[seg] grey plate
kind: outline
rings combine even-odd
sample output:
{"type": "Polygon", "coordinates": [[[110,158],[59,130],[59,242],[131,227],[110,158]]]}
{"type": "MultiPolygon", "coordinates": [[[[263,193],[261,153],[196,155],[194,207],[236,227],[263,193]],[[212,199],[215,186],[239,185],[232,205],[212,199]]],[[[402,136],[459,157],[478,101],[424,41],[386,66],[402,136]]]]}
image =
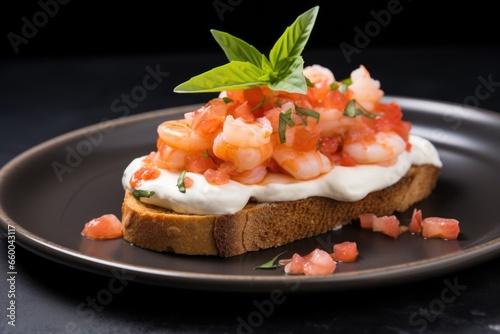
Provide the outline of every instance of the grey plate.
{"type": "MultiPolygon", "coordinates": [[[[437,147],[444,165],[436,189],[430,197],[417,204],[425,216],[453,217],[460,221],[461,233],[457,241],[426,239],[406,233],[396,240],[381,234],[362,230],[354,223],[341,229],[274,249],[250,253],[226,259],[201,256],[182,256],[145,250],[131,245],[122,239],[103,241],[89,240],[79,235],[86,221],[106,213],[120,214],[123,191],[121,184],[122,172],[131,159],[155,150],[156,127],[163,120],[176,118],[184,112],[194,110],[194,105],[156,111],[97,124],[60,136],[28,150],[5,165],[0,171],[0,214],[2,231],[7,232],[9,225],[15,228],[16,244],[57,262],[91,272],[110,276],[117,270],[134,280],[146,283],[187,289],[266,292],[275,289],[299,292],[371,287],[414,281],[466,268],[492,258],[500,253],[500,227],[498,215],[498,200],[500,196],[500,179],[497,174],[500,167],[500,116],[492,112],[470,108],[448,103],[397,97],[385,97],[386,101],[395,100],[402,106],[406,119],[413,123],[413,133],[430,139],[437,147]],[[332,244],[347,240],[357,242],[360,255],[356,263],[339,263],[334,274],[320,277],[286,276],[281,268],[270,270],[253,269],[283,251],[290,257],[294,252],[304,254],[317,247],[329,248],[332,244]]],[[[410,217],[411,209],[399,215],[404,224],[410,217]]]]}

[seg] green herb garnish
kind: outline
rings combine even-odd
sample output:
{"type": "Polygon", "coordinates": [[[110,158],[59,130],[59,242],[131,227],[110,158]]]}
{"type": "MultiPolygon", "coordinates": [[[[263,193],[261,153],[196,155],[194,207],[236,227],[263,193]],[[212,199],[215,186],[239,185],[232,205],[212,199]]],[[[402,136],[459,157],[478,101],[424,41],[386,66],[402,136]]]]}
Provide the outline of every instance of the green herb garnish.
{"type": "Polygon", "coordinates": [[[184,179],[186,175],[187,171],[185,170],[183,170],[179,176],[176,184],[178,188],[181,193],[185,193],[186,191],[185,185],[184,183],[184,179]]]}
{"type": "Polygon", "coordinates": [[[255,269],[273,269],[277,267],[277,266],[275,263],[278,258],[285,253],[287,252],[285,251],[275,256],[274,258],[267,262],[263,264],[256,267],[253,268],[255,269]]]}
{"type": "Polygon", "coordinates": [[[282,113],[280,113],[279,118],[278,130],[279,138],[281,143],[285,143],[286,141],[286,127],[287,125],[291,127],[295,124],[291,117],[292,115],[292,109],[288,109],[288,110],[282,113]]]}
{"type": "Polygon", "coordinates": [[[378,117],[381,116],[380,114],[372,113],[363,108],[362,106],[353,99],[347,103],[346,107],[344,111],[343,115],[351,117],[355,117],[359,115],[361,115],[373,119],[378,117]]]}
{"type": "Polygon", "coordinates": [[[342,83],[340,84],[334,82],[330,85],[330,89],[333,91],[334,90],[338,90],[343,94],[345,94],[348,88],[348,85],[342,83]]]}
{"type": "MultiPolygon", "coordinates": [[[[290,108],[284,112],[279,115],[278,131],[279,139],[282,144],[286,142],[286,127],[287,125],[291,127],[295,125],[295,123],[292,118],[292,109],[290,108]]],[[[308,109],[299,107],[295,105],[296,114],[300,116],[312,117],[319,120],[320,116],[318,112],[308,109]]],[[[304,121],[305,124],[307,124],[307,117],[304,121]]]]}
{"type": "Polygon", "coordinates": [[[306,85],[309,87],[314,88],[315,86],[306,76],[306,85]]]}
{"type": "Polygon", "coordinates": [[[134,190],[132,193],[133,196],[138,200],[142,197],[150,198],[153,194],[154,196],[154,191],[142,190],[134,190]]]}
{"type": "Polygon", "coordinates": [[[222,98],[225,103],[227,104],[233,102],[233,100],[232,99],[227,97],[224,97],[222,98]]]}
{"type": "Polygon", "coordinates": [[[344,84],[342,85],[338,88],[341,93],[344,94],[347,92],[348,87],[349,86],[344,84]]]}
{"type": "Polygon", "coordinates": [[[202,153],[203,158],[209,158],[215,163],[216,163],[215,159],[206,151],[202,153]]]}
{"type": "Polygon", "coordinates": [[[272,48],[268,58],[253,46],[242,40],[227,33],[212,29],[211,33],[224,52],[230,62],[215,68],[192,78],[174,88],[174,92],[181,93],[216,92],[227,90],[241,90],[266,85],[271,89],[293,93],[300,93],[305,94],[307,90],[307,84],[303,72],[303,59],[301,54],[308,40],[317,16],[319,6],[315,6],[298,17],[291,26],[287,27],[285,31],[272,48]]]}
{"type": "Polygon", "coordinates": [[[352,84],[352,80],[349,76],[348,78],[346,78],[340,81],[345,85],[348,86],[352,84]]]}
{"type": "Polygon", "coordinates": [[[251,111],[252,113],[256,111],[258,109],[264,104],[266,97],[264,96],[260,102],[258,103],[260,104],[258,104],[251,109],[251,111]]]}
{"type": "Polygon", "coordinates": [[[335,82],[330,85],[330,89],[333,90],[337,90],[337,89],[343,94],[345,94],[347,90],[348,86],[352,84],[352,80],[349,76],[349,78],[346,78],[340,81],[340,84],[335,82]]]}
{"type": "Polygon", "coordinates": [[[299,107],[296,104],[295,107],[297,115],[303,116],[307,116],[312,117],[318,120],[319,122],[320,115],[319,113],[313,110],[308,109],[299,107]]]}

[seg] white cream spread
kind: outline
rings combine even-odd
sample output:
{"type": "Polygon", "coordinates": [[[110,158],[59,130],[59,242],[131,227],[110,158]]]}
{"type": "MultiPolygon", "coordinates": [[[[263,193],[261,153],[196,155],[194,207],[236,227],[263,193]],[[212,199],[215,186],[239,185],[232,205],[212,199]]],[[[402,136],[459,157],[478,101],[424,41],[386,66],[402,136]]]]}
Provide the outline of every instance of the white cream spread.
{"type": "MultiPolygon", "coordinates": [[[[191,173],[186,174],[194,181],[193,185],[186,189],[185,193],[180,192],[177,186],[177,181],[180,173],[161,169],[161,174],[157,179],[144,181],[137,189],[153,191],[154,195],[148,198],[142,197],[141,202],[157,205],[180,213],[203,214],[231,214],[239,211],[246,205],[250,198],[254,198],[260,202],[292,201],[313,196],[329,197],[341,201],[356,201],[361,199],[371,192],[380,190],[398,182],[407,172],[412,165],[431,164],[442,168],[442,163],[436,150],[432,143],[421,137],[410,135],[410,142],[412,146],[411,152],[405,152],[400,155],[396,163],[387,167],[376,165],[359,165],[352,167],[335,166],[331,171],[315,179],[306,181],[299,181],[285,175],[269,174],[262,184],[254,185],[245,185],[231,180],[228,184],[220,185],[210,185],[201,174],[191,173]]],[[[122,182],[124,188],[132,190],[129,181],[133,173],[143,166],[143,156],[133,160],[125,170],[123,175],[122,182]]]]}

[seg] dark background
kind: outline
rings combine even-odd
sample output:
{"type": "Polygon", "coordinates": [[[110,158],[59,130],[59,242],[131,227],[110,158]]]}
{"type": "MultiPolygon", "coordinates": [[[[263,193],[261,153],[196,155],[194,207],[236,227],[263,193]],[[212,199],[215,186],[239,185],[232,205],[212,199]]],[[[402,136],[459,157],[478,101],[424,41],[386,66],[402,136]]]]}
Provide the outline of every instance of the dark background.
{"type": "MultiPolygon", "coordinates": [[[[112,102],[141,85],[147,73],[146,68],[156,66],[170,74],[129,113],[133,114],[207,101],[206,94],[173,94],[173,87],[190,77],[225,62],[224,54],[210,34],[212,28],[228,32],[247,41],[266,54],[285,29],[300,14],[319,3],[320,11],[304,56],[306,64],[321,64],[332,69],[340,79],[361,63],[365,64],[387,94],[465,104],[475,97],[478,107],[500,112],[500,52],[498,14],[491,1],[479,0],[464,3],[417,0],[402,0],[397,7],[402,12],[389,16],[392,20],[367,40],[361,53],[348,64],[339,47],[341,43],[353,44],[359,37],[356,32],[378,26],[374,13],[382,14],[394,1],[315,1],[271,0],[147,1],[121,2],[72,0],[60,5],[56,0],[11,1],[3,1],[0,13],[0,168],[26,150],[70,131],[125,115],[112,111],[112,102]],[[7,36],[22,35],[23,26],[34,22],[34,18],[43,19],[45,14],[47,19],[16,53],[7,36]],[[53,18],[44,13],[43,6],[51,9],[53,18]]],[[[9,333],[61,333],[68,322],[77,321],[83,333],[144,333],[148,332],[217,333],[235,332],[237,315],[246,315],[255,310],[253,302],[268,299],[270,294],[262,295],[202,292],[159,287],[133,282],[88,324],[74,312],[80,304],[106,287],[110,278],[61,264],[19,247],[17,253],[19,326],[9,333]]],[[[413,283],[355,291],[294,296],[265,321],[265,327],[254,332],[288,333],[360,332],[369,333],[420,333],[407,319],[420,309],[439,305],[434,303],[442,294],[445,280],[466,285],[467,289],[443,310],[432,312],[427,333],[497,333],[499,324],[500,260],[497,256],[489,262],[459,271],[413,283]]],[[[468,114],[453,115],[447,109],[442,119],[446,127],[459,126],[461,120],[469,124],[468,114]]],[[[6,268],[7,239],[0,235],[0,267],[6,268]]],[[[0,305],[6,305],[6,284],[0,284],[0,305]]],[[[0,332],[7,327],[4,312],[0,332]]],[[[478,152],[478,157],[487,156],[492,152],[478,152]]],[[[471,210],[479,210],[472,203],[471,210]]]]}
{"type": "Polygon", "coordinates": [[[212,28],[228,32],[247,41],[266,54],[274,42],[298,15],[317,4],[320,5],[319,15],[307,48],[337,47],[343,42],[352,44],[356,36],[356,28],[365,31],[376,22],[375,16],[387,11],[388,7],[397,8],[399,12],[390,16],[390,21],[381,28],[366,46],[370,48],[392,46],[470,46],[499,44],[497,14],[492,2],[482,0],[466,2],[464,6],[452,1],[452,6],[434,1],[389,0],[381,1],[252,1],[248,0],[166,1],[101,2],[66,0],[43,0],[39,1],[11,1],[3,3],[1,13],[2,56],[9,58],[109,55],[129,55],[194,51],[220,50],[208,30],[212,28]],[[14,34],[21,36],[27,21],[39,24],[38,31],[15,51],[8,36],[14,34]],[[43,7],[50,8],[48,19],[44,21],[43,7]]]}

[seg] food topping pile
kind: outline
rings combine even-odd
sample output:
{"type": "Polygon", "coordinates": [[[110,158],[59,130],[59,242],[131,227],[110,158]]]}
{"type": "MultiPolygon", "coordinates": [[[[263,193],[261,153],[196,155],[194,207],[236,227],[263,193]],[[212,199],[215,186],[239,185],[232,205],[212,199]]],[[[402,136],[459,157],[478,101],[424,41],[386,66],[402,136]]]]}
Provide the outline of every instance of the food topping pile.
{"type": "MultiPolygon", "coordinates": [[[[147,159],[152,168],[145,168],[137,172],[131,182],[134,186],[143,179],[155,177],[154,167],[177,171],[184,171],[203,174],[210,184],[226,184],[230,179],[246,184],[256,184],[262,181],[269,172],[286,174],[300,180],[312,179],[329,171],[337,165],[350,166],[361,164],[372,164],[389,165],[395,162],[400,153],[410,149],[409,136],[411,124],[403,120],[401,109],[396,103],[381,103],[382,92],[378,81],[372,79],[366,68],[361,66],[353,72],[347,82],[336,81],[332,72],[324,67],[316,65],[304,68],[304,74],[309,83],[306,94],[273,91],[266,86],[243,90],[227,90],[223,97],[214,98],[198,109],[185,115],[184,119],[165,121],[158,126],[157,151],[150,154],[147,159]]],[[[184,187],[190,187],[190,182],[184,177],[184,187]]]]}

